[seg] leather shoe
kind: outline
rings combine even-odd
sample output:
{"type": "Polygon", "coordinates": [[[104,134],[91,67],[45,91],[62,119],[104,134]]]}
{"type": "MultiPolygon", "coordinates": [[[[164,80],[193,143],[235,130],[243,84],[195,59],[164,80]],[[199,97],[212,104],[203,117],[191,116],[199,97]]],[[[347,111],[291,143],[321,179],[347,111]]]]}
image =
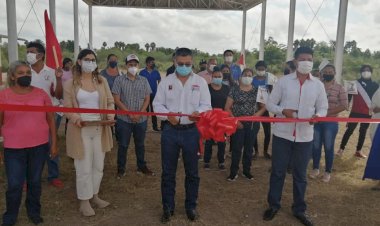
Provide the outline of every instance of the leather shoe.
{"type": "Polygon", "coordinates": [[[194,209],[190,210],[186,210],[186,214],[189,220],[192,221],[196,221],[199,217],[199,216],[196,210],[194,209]]]}
{"type": "Polygon", "coordinates": [[[161,222],[164,224],[170,221],[171,216],[175,215],[174,214],[174,211],[164,211],[161,218],[161,222]]]}
{"type": "Polygon", "coordinates": [[[267,221],[271,221],[275,216],[277,214],[278,210],[275,210],[271,208],[267,209],[264,213],[263,218],[263,220],[267,221]]]}
{"type": "Polygon", "coordinates": [[[38,216],[29,216],[29,218],[33,224],[37,225],[44,222],[42,217],[38,216]]]}
{"type": "Polygon", "coordinates": [[[312,226],[314,225],[311,219],[309,218],[311,217],[304,213],[302,214],[294,214],[294,215],[303,225],[308,226],[312,226]]]}

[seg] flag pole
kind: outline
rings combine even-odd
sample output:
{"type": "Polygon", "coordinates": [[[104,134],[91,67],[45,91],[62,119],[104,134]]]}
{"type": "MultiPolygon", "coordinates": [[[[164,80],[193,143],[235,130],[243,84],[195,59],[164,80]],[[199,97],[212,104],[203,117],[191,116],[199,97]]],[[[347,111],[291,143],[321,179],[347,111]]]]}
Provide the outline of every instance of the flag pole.
{"type": "Polygon", "coordinates": [[[59,68],[59,65],[57,53],[55,46],[52,46],[54,59],[55,61],[56,69],[59,68]]]}

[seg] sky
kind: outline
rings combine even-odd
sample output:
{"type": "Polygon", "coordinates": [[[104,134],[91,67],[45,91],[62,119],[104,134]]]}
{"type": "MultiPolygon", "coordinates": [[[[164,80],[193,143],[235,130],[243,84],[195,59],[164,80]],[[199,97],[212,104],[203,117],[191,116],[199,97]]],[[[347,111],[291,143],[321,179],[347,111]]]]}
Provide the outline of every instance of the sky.
{"type": "MultiPolygon", "coordinates": [[[[122,41],[126,43],[139,43],[142,48],[147,43],[155,42],[157,47],[188,47],[215,54],[221,53],[226,49],[241,50],[242,30],[242,11],[205,11],[183,10],[140,9],[101,7],[93,7],[93,44],[94,48],[100,48],[103,42],[107,42],[108,46],[113,46],[115,41],[122,41]]],[[[327,41],[336,39],[339,8],[339,0],[297,0],[294,39],[313,38],[318,41],[327,41]],[[314,13],[321,7],[313,22],[314,13]]],[[[377,11],[380,7],[380,0],[349,0],[345,41],[356,40],[359,47],[363,49],[380,50],[380,15],[377,11]]],[[[17,28],[20,37],[30,40],[40,39],[44,41],[44,25],[43,14],[44,10],[49,8],[48,0],[16,0],[17,28]],[[35,1],[34,7],[35,13],[31,8],[31,4],[35,1]]],[[[267,10],[265,38],[272,37],[281,44],[287,44],[289,13],[289,0],[267,0],[267,10]]],[[[73,0],[56,0],[56,27],[58,41],[74,39],[74,31],[73,0]]],[[[261,4],[247,12],[246,49],[259,48],[261,15],[261,4]]],[[[88,7],[83,1],[79,0],[79,20],[80,46],[85,47],[88,42],[88,7]]],[[[6,1],[0,0],[0,34],[7,34],[6,1]]],[[[4,38],[1,42],[7,42],[4,38]]]]}

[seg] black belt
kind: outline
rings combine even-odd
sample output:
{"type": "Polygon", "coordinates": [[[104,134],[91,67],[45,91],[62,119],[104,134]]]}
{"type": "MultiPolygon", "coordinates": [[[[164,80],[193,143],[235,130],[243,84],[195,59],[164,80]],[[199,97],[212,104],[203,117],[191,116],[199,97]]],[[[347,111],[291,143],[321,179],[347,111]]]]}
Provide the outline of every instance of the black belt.
{"type": "Polygon", "coordinates": [[[190,129],[195,127],[196,125],[195,123],[187,124],[183,125],[183,124],[172,125],[170,122],[166,122],[166,124],[173,128],[177,130],[185,130],[190,129]]]}

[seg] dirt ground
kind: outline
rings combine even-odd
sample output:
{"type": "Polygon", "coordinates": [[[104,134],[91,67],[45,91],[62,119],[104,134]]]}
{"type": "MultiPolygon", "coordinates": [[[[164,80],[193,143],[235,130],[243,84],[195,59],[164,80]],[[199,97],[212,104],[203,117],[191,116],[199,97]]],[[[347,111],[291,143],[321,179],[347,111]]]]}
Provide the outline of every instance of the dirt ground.
{"type": "MultiPolygon", "coordinates": [[[[156,176],[144,176],[136,173],[136,165],[133,143],[129,149],[128,154],[127,176],[118,181],[115,176],[116,170],[116,148],[110,153],[106,155],[104,175],[101,188],[100,196],[106,200],[112,202],[111,206],[104,209],[95,209],[96,216],[88,218],[82,217],[78,211],[78,203],[76,199],[75,182],[75,174],[73,161],[65,155],[64,135],[61,127],[60,136],[61,166],[61,178],[65,184],[64,189],[58,190],[48,185],[46,181],[46,168],[43,177],[42,206],[42,215],[45,221],[44,225],[97,225],[101,226],[116,225],[160,225],[160,216],[162,212],[160,189],[160,133],[149,130],[147,134],[146,145],[146,158],[148,165],[156,172],[156,176]]],[[[260,157],[253,162],[253,173],[256,180],[250,181],[240,176],[235,183],[226,181],[229,171],[218,171],[215,153],[211,163],[212,170],[206,171],[202,168],[203,162],[199,163],[201,182],[200,186],[198,210],[201,218],[195,223],[188,222],[184,209],[184,175],[183,164],[179,164],[177,179],[176,209],[174,217],[168,225],[300,225],[291,214],[292,194],[292,180],[291,175],[287,176],[283,194],[282,208],[274,220],[270,222],[263,222],[262,217],[263,211],[267,208],[266,197],[268,190],[270,161],[266,160],[262,157],[262,148],[263,136],[261,128],[259,138],[259,145],[260,157]]],[[[356,130],[347,147],[343,157],[335,161],[331,182],[327,184],[319,180],[309,180],[306,198],[308,206],[308,211],[316,225],[380,225],[380,216],[378,210],[378,206],[380,202],[380,193],[369,189],[376,183],[370,180],[363,181],[362,177],[366,160],[360,160],[353,157],[357,140],[356,130]]],[[[0,165],[0,212],[5,211],[5,192],[6,188],[4,167],[0,165]]],[[[31,225],[28,220],[24,206],[22,203],[18,220],[18,225],[31,225]]],[[[344,131],[344,124],[341,124],[336,144],[337,149],[344,131]]],[[[367,155],[371,144],[367,138],[363,150],[367,155]]],[[[230,159],[226,158],[226,166],[230,166],[230,159]]],[[[321,170],[324,166],[324,160],[322,160],[321,170]]]]}

